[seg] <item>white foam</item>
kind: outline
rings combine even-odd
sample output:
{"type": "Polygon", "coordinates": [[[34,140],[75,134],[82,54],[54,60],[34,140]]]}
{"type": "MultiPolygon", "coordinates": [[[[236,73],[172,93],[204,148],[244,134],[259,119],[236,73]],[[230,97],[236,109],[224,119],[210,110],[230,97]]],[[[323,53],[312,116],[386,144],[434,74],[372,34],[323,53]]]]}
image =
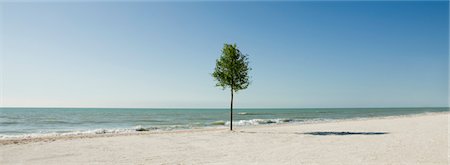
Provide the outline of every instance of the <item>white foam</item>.
{"type": "MultiPolygon", "coordinates": [[[[233,124],[236,125],[244,126],[247,125],[253,125],[270,124],[274,124],[285,123],[295,121],[291,119],[251,119],[249,120],[245,120],[233,121],[233,124]]],[[[229,125],[230,123],[228,120],[225,124],[225,125],[229,125]]]]}
{"type": "Polygon", "coordinates": [[[99,134],[115,134],[128,133],[137,132],[137,130],[135,129],[94,129],[92,130],[80,131],[78,130],[69,132],[59,133],[54,132],[50,133],[33,133],[29,134],[13,135],[0,135],[0,139],[25,139],[32,138],[51,137],[70,136],[92,135],[99,134]]]}

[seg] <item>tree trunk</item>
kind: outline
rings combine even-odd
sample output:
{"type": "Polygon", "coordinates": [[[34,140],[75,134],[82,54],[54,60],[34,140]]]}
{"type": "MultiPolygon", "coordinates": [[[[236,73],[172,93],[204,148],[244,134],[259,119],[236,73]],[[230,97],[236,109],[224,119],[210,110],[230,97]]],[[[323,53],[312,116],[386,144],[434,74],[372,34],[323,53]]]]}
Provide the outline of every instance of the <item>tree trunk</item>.
{"type": "Polygon", "coordinates": [[[232,122],[233,124],[233,89],[231,89],[231,102],[230,117],[230,131],[232,131],[233,127],[232,122]]]}

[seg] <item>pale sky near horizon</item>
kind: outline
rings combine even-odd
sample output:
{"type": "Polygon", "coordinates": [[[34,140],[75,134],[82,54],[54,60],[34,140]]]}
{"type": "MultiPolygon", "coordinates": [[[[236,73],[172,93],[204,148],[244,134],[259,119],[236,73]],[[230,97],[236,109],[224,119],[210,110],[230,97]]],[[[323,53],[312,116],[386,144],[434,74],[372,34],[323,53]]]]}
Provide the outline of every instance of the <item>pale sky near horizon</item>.
{"type": "Polygon", "coordinates": [[[156,2],[34,3],[0,3],[0,10],[0,66],[1,79],[0,106],[39,107],[183,107],[189,108],[202,107],[214,107],[225,108],[229,107],[230,91],[218,88],[210,75],[224,43],[236,43],[243,53],[248,54],[250,59],[252,82],[249,88],[235,95],[235,107],[280,107],[284,108],[307,107],[405,107],[448,106],[449,22],[449,2],[386,2],[156,2]]]}

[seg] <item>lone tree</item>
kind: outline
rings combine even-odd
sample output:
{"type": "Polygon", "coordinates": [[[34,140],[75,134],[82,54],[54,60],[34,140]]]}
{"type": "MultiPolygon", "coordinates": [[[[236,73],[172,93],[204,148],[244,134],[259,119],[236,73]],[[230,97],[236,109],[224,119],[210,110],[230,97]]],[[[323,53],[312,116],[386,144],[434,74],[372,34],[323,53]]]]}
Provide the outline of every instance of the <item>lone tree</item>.
{"type": "Polygon", "coordinates": [[[230,130],[232,130],[233,112],[233,93],[247,88],[250,84],[249,79],[249,71],[252,69],[247,65],[249,64],[248,59],[248,55],[242,54],[235,44],[224,44],[221,57],[216,61],[216,67],[212,75],[217,82],[216,86],[220,86],[223,90],[230,87],[231,93],[230,118],[230,130]]]}

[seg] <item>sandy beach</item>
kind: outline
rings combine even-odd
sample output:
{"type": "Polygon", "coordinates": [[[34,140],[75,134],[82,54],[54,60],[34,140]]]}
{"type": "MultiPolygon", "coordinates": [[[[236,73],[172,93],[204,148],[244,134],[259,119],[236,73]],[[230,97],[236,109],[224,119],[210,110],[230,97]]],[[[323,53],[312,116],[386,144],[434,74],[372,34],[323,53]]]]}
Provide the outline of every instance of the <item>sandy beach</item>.
{"type": "Polygon", "coordinates": [[[448,113],[432,113],[419,115],[358,120],[308,124],[291,124],[239,127],[233,132],[223,129],[211,129],[184,131],[91,137],[71,137],[51,139],[31,139],[19,141],[15,143],[3,141],[0,147],[0,164],[378,164],[403,164],[407,165],[418,164],[448,164],[449,156],[449,132],[448,113]]]}

